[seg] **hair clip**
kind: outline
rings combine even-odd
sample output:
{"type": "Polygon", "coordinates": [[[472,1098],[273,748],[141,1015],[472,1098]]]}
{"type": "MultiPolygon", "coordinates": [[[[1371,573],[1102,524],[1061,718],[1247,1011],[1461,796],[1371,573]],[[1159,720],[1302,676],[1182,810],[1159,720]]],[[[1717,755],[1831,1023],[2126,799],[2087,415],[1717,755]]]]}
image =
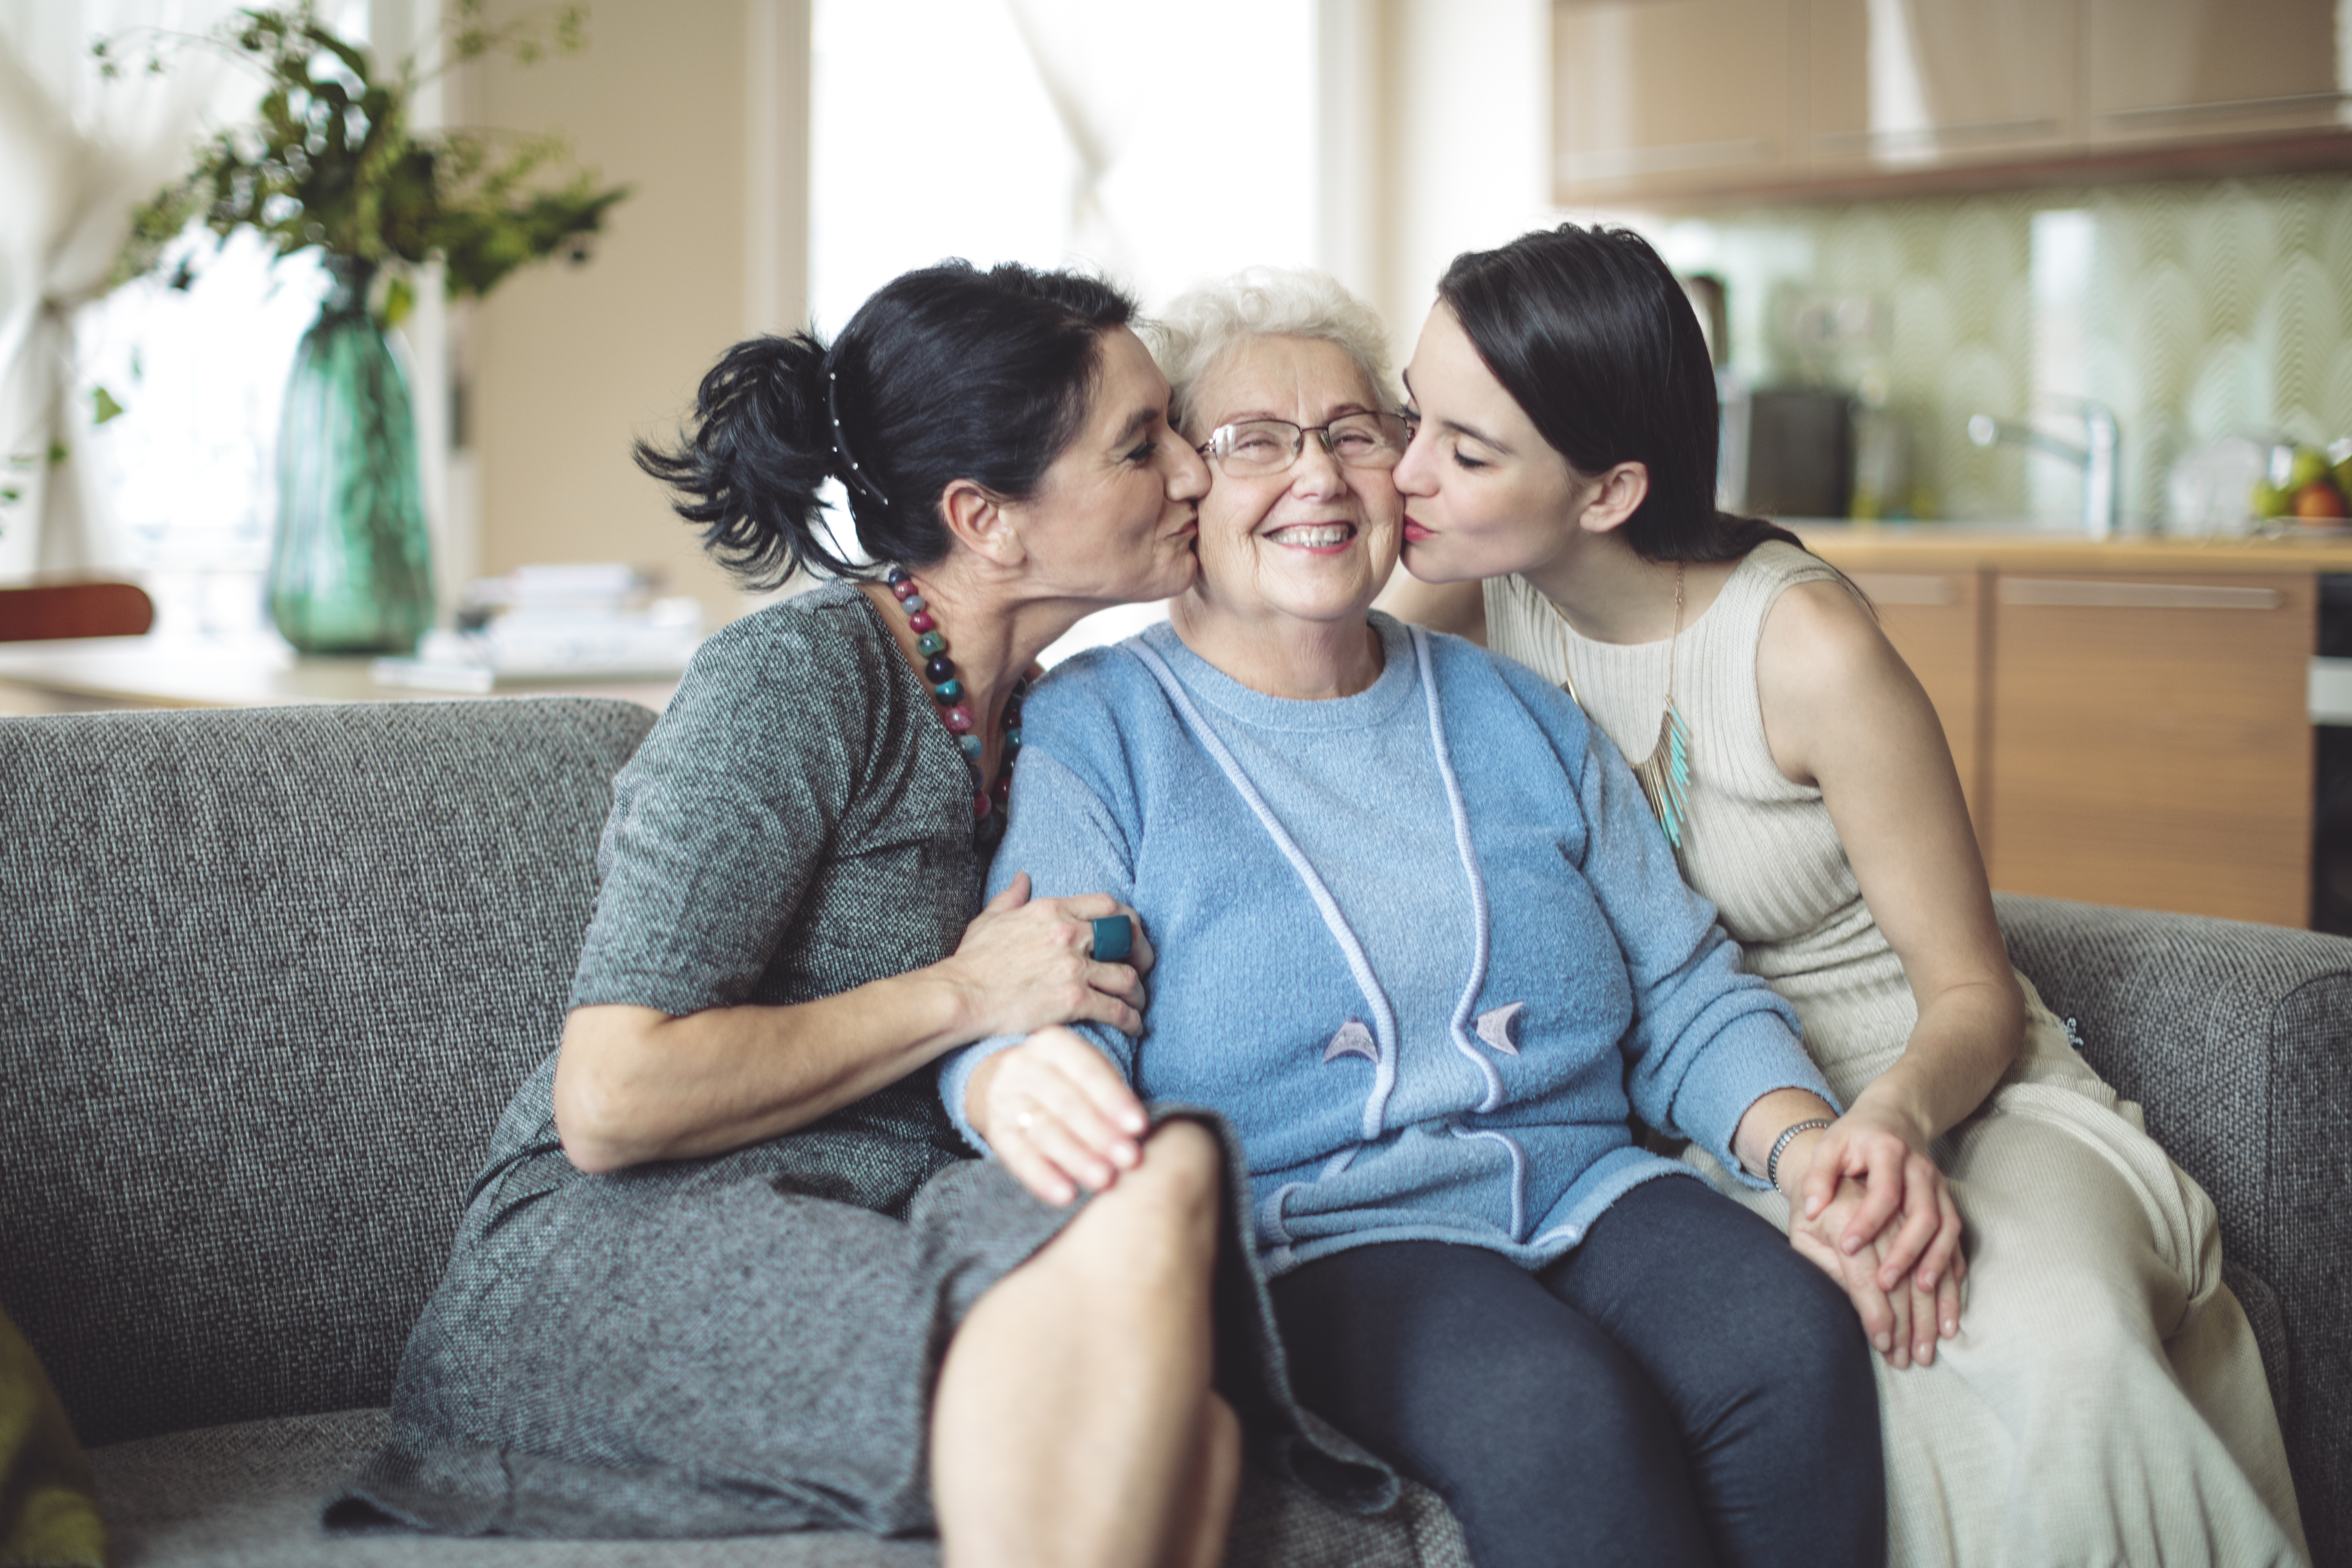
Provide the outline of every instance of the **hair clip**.
{"type": "Polygon", "coordinates": [[[887,508],[890,504],[886,497],[864,473],[861,467],[847,450],[837,406],[837,374],[828,370],[827,403],[832,429],[832,451],[836,462],[845,471],[847,478],[878,504],[887,508]]]}

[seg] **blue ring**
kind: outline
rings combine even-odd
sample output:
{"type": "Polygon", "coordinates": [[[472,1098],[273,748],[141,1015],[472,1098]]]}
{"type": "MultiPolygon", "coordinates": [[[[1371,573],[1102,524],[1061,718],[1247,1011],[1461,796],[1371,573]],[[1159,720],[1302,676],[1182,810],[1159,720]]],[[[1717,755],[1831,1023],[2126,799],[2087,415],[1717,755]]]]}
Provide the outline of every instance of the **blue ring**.
{"type": "Polygon", "coordinates": [[[1093,920],[1090,955],[1097,963],[1115,963],[1126,961],[1132,952],[1133,926],[1130,918],[1122,914],[1093,920]]]}

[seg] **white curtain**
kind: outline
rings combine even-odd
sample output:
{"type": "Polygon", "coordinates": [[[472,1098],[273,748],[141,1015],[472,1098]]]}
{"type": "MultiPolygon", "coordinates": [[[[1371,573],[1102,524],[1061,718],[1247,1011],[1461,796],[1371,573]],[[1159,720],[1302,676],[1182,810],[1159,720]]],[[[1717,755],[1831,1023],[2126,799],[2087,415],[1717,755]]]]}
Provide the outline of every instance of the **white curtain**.
{"type": "Polygon", "coordinates": [[[233,7],[233,0],[0,0],[0,488],[17,489],[20,499],[0,508],[0,581],[102,568],[108,552],[88,468],[74,455],[86,447],[93,413],[75,370],[73,314],[101,292],[135,208],[181,172],[208,109],[226,117],[242,114],[257,96],[257,79],[209,47],[173,51],[168,70],[150,75],[131,60],[113,80],[103,78],[89,46],[101,37],[142,48],[155,36],[203,34],[233,7]]]}
{"type": "Polygon", "coordinates": [[[1008,0],[1008,7],[1077,165],[1071,195],[1069,250],[1115,276],[1130,279],[1135,275],[1129,240],[1106,204],[1106,184],[1126,151],[1133,121],[1152,107],[1150,95],[1139,91],[1135,76],[1118,63],[1141,58],[1165,18],[1073,0],[1008,0]]]}
{"type": "Polygon", "coordinates": [[[1068,254],[1132,286],[1151,304],[1192,283],[1255,263],[1301,264],[1317,259],[1322,152],[1318,143],[1317,20],[1313,0],[1195,0],[1182,7],[1110,6],[1097,0],[1004,0],[1077,166],[1070,204],[1068,254]]]}

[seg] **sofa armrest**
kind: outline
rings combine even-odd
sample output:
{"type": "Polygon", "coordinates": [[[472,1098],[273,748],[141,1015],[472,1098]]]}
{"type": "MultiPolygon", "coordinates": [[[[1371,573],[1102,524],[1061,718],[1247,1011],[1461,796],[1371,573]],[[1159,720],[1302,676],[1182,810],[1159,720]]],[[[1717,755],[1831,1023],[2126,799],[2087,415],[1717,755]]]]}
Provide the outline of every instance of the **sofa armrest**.
{"type": "Polygon", "coordinates": [[[2352,941],[2285,928],[1998,894],[1996,905],[2012,960],[2078,1035],[2084,1057],[2122,1094],[2143,1107],[2148,1130],[2215,1200],[2227,1258],[2263,1279],[2276,1294],[2287,1355],[2286,1436],[2315,1563],[2352,1563],[2352,1429],[2335,1415],[2352,1406],[2352,1182],[2347,1181],[2347,1132],[2352,1132],[2352,941]]]}

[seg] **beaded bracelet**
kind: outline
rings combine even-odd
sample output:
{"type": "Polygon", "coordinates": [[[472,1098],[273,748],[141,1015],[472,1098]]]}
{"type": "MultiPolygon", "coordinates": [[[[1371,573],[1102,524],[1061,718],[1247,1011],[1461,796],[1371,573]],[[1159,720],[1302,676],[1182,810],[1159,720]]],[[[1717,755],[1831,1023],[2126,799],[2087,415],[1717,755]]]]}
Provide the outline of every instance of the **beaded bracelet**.
{"type": "Polygon", "coordinates": [[[1828,1129],[1833,1123],[1829,1120],[1817,1118],[1800,1121],[1786,1128],[1774,1142],[1768,1157],[1766,1174],[1768,1184],[1778,1190],[1777,1167],[1779,1160],[1790,1143],[1805,1131],[1828,1129]]]}

